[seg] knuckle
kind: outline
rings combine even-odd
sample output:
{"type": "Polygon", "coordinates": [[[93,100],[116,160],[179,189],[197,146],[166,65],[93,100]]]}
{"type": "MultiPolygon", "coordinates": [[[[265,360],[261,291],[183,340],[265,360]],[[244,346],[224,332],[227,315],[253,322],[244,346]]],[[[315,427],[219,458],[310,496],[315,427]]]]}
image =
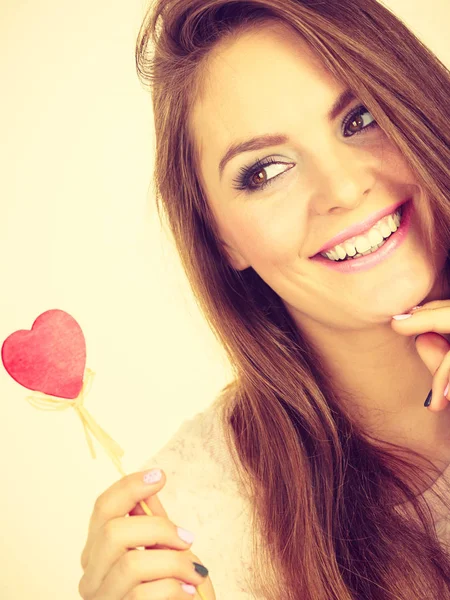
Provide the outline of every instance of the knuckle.
{"type": "Polygon", "coordinates": [[[138,550],[129,550],[119,558],[118,565],[119,575],[122,577],[129,578],[132,573],[136,570],[136,566],[138,555],[137,557],[138,550]]]}
{"type": "Polygon", "coordinates": [[[80,596],[83,600],[90,600],[91,596],[89,594],[89,589],[87,584],[86,577],[83,575],[79,582],[78,587],[78,592],[80,596]]]}
{"type": "Polygon", "coordinates": [[[108,545],[114,541],[116,536],[117,529],[116,524],[114,520],[110,520],[103,524],[102,529],[102,535],[104,539],[104,540],[108,545]]]}
{"type": "Polygon", "coordinates": [[[106,505],[106,499],[105,492],[98,496],[94,504],[94,511],[92,512],[98,516],[102,516],[106,510],[105,511],[106,505]]]}
{"type": "Polygon", "coordinates": [[[88,557],[86,549],[84,549],[81,556],[80,560],[80,564],[83,570],[84,571],[85,571],[88,563],[88,557]]]}
{"type": "Polygon", "coordinates": [[[78,592],[80,596],[83,600],[86,600],[86,598],[84,594],[84,588],[83,577],[82,577],[79,582],[78,587],[78,592]]]}

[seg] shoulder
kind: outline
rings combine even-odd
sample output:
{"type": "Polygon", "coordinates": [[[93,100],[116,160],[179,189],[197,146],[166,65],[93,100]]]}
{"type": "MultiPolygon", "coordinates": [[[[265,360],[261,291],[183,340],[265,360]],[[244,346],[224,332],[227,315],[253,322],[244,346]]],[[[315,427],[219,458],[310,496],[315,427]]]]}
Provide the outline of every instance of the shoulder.
{"type": "Polygon", "coordinates": [[[218,600],[231,596],[236,600],[249,600],[246,590],[246,568],[250,560],[251,535],[250,526],[250,508],[248,500],[239,483],[223,431],[223,400],[220,396],[207,409],[184,421],[177,431],[159,451],[142,465],[142,470],[154,467],[161,467],[166,475],[166,484],[158,496],[172,522],[193,532],[196,536],[191,550],[201,557],[210,574],[218,600]]]}
{"type": "Polygon", "coordinates": [[[230,453],[225,440],[223,419],[224,415],[223,411],[224,405],[223,399],[219,397],[208,407],[193,417],[185,420],[167,442],[152,457],[147,459],[141,469],[146,469],[152,466],[161,466],[165,471],[168,478],[172,475],[179,481],[187,482],[192,481],[194,476],[196,485],[201,486],[212,487],[218,479],[223,480],[223,477],[229,477],[234,480],[235,476],[230,453]]]}

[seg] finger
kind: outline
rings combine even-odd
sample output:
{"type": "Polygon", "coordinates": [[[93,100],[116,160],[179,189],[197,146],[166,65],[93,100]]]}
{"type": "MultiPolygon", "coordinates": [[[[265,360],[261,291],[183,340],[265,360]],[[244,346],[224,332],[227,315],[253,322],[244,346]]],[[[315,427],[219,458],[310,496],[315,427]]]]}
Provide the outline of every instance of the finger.
{"type": "MultiPolygon", "coordinates": [[[[181,595],[175,595],[178,588],[169,585],[171,581],[177,581],[180,587],[185,582],[179,579],[166,578],[150,582],[145,582],[133,589],[131,593],[125,596],[122,600],[131,600],[131,598],[158,598],[182,598],[198,600],[199,596],[197,595],[194,596],[186,593],[184,597],[181,595]],[[171,595],[171,588],[173,588],[175,594],[171,595]]],[[[209,575],[201,584],[202,596],[210,600],[216,600],[216,595],[209,575]]],[[[197,563],[202,564],[202,562],[199,558],[188,551],[185,555],[189,556],[190,560],[197,563]]]]}
{"type": "Polygon", "coordinates": [[[422,307],[404,315],[395,315],[395,317],[403,317],[399,319],[391,318],[391,325],[396,332],[405,335],[415,335],[427,332],[446,333],[450,333],[450,301],[437,301],[429,303],[428,307],[422,307]],[[429,307],[432,303],[435,307],[429,307]]]}
{"type": "MultiPolygon", "coordinates": [[[[130,550],[119,559],[108,572],[97,591],[95,596],[106,600],[112,598],[122,599],[128,594],[133,594],[136,586],[143,582],[175,578],[197,587],[205,582],[205,578],[196,572],[193,564],[183,551],[167,550],[154,550],[146,551],[130,550]]],[[[171,598],[166,594],[160,598],[171,598]]],[[[131,596],[137,598],[136,594],[131,596]]]]}
{"type": "Polygon", "coordinates": [[[415,343],[416,351],[432,375],[434,376],[450,349],[450,345],[444,337],[434,332],[428,332],[417,336],[415,343]]]}
{"type": "Polygon", "coordinates": [[[420,357],[430,372],[433,376],[432,389],[432,402],[429,408],[432,412],[438,412],[447,408],[448,401],[440,397],[443,393],[446,383],[442,384],[448,373],[450,368],[449,355],[450,346],[446,340],[438,334],[434,333],[425,333],[416,338],[416,349],[420,357]],[[444,374],[447,368],[447,374],[444,374]]]}
{"type": "Polygon", "coordinates": [[[84,569],[87,564],[92,542],[100,528],[104,526],[106,522],[112,519],[127,515],[133,509],[140,500],[145,500],[153,515],[168,517],[166,512],[156,495],[164,486],[166,482],[166,478],[163,470],[161,480],[152,484],[145,484],[144,479],[145,471],[141,471],[126,476],[117,481],[98,497],[95,503],[94,509],[90,519],[89,526],[88,537],[81,558],[81,564],[84,569]]]}
{"type": "Polygon", "coordinates": [[[133,550],[141,545],[148,549],[156,549],[156,545],[175,550],[185,551],[192,545],[187,543],[179,537],[176,526],[164,517],[151,517],[143,515],[132,518],[119,518],[108,521],[93,543],[87,567],[84,574],[85,584],[85,592],[89,593],[98,589],[107,575],[119,559],[129,550],[133,550]]]}
{"type": "Polygon", "coordinates": [[[156,495],[165,486],[166,480],[164,471],[162,471],[162,477],[158,482],[147,484],[144,480],[144,476],[149,471],[141,471],[126,476],[117,481],[97,498],[91,520],[91,527],[94,532],[104,525],[108,521],[113,518],[124,516],[134,509],[139,502],[145,499],[152,513],[155,515],[167,517],[167,513],[162,505],[156,495]]]}
{"type": "Polygon", "coordinates": [[[448,408],[449,403],[448,396],[449,396],[448,389],[446,396],[444,393],[449,382],[450,372],[450,352],[448,352],[435,372],[433,377],[432,388],[432,393],[431,404],[427,408],[433,412],[439,412],[448,408]]]}

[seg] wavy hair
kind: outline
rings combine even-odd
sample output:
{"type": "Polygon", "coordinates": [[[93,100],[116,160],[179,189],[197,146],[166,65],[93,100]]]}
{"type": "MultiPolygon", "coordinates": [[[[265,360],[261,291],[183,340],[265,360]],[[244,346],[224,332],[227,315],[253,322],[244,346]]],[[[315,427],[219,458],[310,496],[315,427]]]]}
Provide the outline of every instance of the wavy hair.
{"type": "MultiPolygon", "coordinates": [[[[249,494],[253,513],[253,592],[274,600],[399,600],[450,599],[450,556],[437,536],[431,508],[419,492],[432,484],[441,473],[422,454],[378,440],[359,427],[345,409],[344,393],[335,391],[319,354],[302,335],[281,300],[251,267],[239,272],[230,266],[201,183],[198,152],[189,118],[207,83],[209,60],[227,43],[233,42],[242,33],[276,22],[292,28],[312,49],[332,75],[352,89],[411,167],[424,194],[418,209],[425,244],[431,254],[450,247],[450,128],[447,110],[450,93],[450,71],[389,9],[375,0],[156,0],[148,9],[136,41],[136,65],[140,81],[151,90],[156,138],[153,180],[159,218],[166,221],[198,305],[230,361],[234,380],[222,390],[226,403],[224,426],[230,452],[236,451],[236,467],[249,494]]],[[[449,511],[450,501],[433,489],[449,511]]]]}

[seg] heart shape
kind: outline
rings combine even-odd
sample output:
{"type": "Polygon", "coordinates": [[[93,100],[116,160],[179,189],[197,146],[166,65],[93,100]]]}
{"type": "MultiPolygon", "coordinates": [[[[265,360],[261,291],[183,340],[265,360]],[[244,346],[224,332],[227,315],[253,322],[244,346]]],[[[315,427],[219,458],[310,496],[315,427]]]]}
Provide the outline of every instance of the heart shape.
{"type": "Polygon", "coordinates": [[[55,309],[44,312],[34,322],[31,330],[20,330],[13,333],[4,341],[1,352],[3,364],[8,373],[16,382],[29,389],[62,398],[73,399],[77,397],[82,389],[86,358],[86,347],[84,335],[76,320],[67,313],[61,310],[55,309]]]}

